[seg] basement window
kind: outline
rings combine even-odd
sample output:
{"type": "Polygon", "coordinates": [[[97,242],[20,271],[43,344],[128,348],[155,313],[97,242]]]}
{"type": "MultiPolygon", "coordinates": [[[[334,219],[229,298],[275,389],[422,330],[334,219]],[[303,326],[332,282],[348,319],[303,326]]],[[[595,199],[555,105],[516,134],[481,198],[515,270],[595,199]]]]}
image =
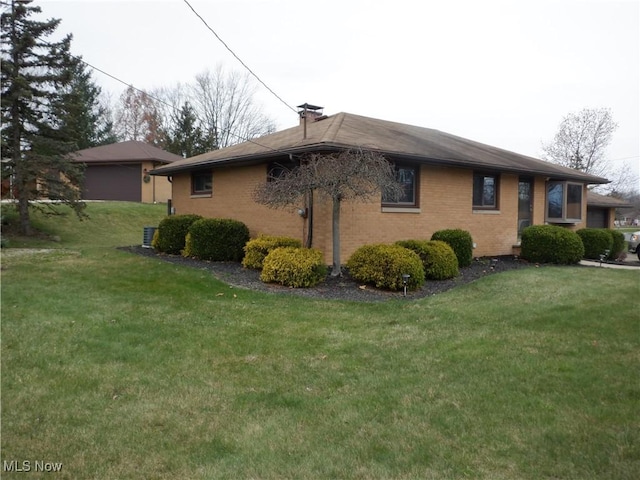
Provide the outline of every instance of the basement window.
{"type": "Polygon", "coordinates": [[[198,172],[193,172],[191,175],[191,195],[205,195],[210,196],[212,193],[212,183],[213,179],[211,171],[202,171],[198,172]]]}
{"type": "Polygon", "coordinates": [[[546,221],[550,223],[577,223],[582,222],[583,184],[563,181],[552,181],[547,183],[546,210],[546,221]]]}

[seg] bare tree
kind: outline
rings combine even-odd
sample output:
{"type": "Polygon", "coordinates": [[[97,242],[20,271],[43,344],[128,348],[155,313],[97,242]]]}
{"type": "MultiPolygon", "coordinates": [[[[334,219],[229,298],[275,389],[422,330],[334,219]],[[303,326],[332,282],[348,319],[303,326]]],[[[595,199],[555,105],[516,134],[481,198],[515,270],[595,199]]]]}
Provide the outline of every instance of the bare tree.
{"type": "Polygon", "coordinates": [[[544,159],[563,166],[579,170],[597,176],[605,176],[610,174],[612,166],[606,162],[606,148],[610,142],[617,125],[614,121],[610,110],[605,108],[597,109],[590,109],[586,108],[577,113],[571,113],[563,119],[553,140],[549,143],[543,145],[544,159]]]}
{"type": "Polygon", "coordinates": [[[263,114],[253,100],[253,96],[255,89],[248,75],[242,75],[236,72],[226,73],[220,65],[214,72],[206,71],[197,75],[189,93],[190,100],[198,116],[203,122],[208,136],[215,139],[214,149],[221,148],[243,141],[275,132],[275,125],[273,121],[263,114]]]}
{"type": "Polygon", "coordinates": [[[162,118],[155,100],[143,91],[135,89],[130,86],[124,91],[120,97],[118,106],[116,107],[115,116],[116,123],[115,127],[117,135],[121,140],[134,140],[143,141],[161,147],[165,144],[165,137],[162,122],[162,118]]]}
{"type": "Polygon", "coordinates": [[[270,178],[268,182],[258,186],[254,192],[254,198],[257,202],[273,208],[282,208],[295,205],[310,192],[317,192],[320,199],[329,199],[332,203],[332,227],[333,261],[332,276],[339,276],[341,272],[340,249],[340,209],[342,201],[347,200],[367,201],[375,198],[379,199],[381,194],[386,198],[399,198],[402,193],[402,186],[396,179],[396,173],[393,165],[380,154],[365,150],[348,150],[340,153],[326,154],[312,154],[301,161],[300,165],[284,175],[270,178]]]}

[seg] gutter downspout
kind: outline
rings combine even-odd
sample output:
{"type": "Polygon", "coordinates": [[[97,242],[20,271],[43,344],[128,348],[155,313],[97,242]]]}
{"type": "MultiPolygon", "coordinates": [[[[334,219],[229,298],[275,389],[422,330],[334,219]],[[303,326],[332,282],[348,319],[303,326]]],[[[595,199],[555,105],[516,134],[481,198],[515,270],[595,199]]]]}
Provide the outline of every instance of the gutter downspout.
{"type": "Polygon", "coordinates": [[[312,248],[313,240],[313,190],[310,190],[308,194],[307,200],[308,218],[307,216],[308,226],[308,230],[306,242],[306,248],[312,248]]]}

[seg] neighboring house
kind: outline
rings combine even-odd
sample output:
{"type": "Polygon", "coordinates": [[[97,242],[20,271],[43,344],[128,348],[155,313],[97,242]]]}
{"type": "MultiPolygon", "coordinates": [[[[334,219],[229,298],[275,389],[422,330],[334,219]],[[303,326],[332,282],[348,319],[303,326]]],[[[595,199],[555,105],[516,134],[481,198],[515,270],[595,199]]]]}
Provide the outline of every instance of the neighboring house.
{"type": "Polygon", "coordinates": [[[151,176],[149,172],[159,166],[182,160],[180,156],[170,153],[141,141],[127,141],[85,149],[73,153],[74,161],[85,164],[84,183],[81,197],[86,200],[117,200],[150,203],[164,203],[171,198],[171,184],[167,178],[151,176]]]}
{"type": "Polygon", "coordinates": [[[616,219],[616,209],[621,208],[631,208],[632,205],[622,200],[613,197],[605,196],[589,191],[587,195],[587,227],[592,228],[612,228],[616,219]]]}
{"type": "Polygon", "coordinates": [[[333,152],[351,148],[362,148],[380,152],[395,165],[398,178],[405,186],[405,194],[399,201],[343,202],[341,209],[341,256],[345,261],[360,245],[404,239],[429,239],[436,230],[460,227],[470,232],[476,245],[474,256],[514,254],[518,252],[520,231],[528,225],[550,223],[562,225],[574,229],[585,227],[587,216],[587,185],[609,183],[605,179],[435,130],[345,113],[330,116],[314,115],[317,107],[306,105],[300,125],[256,139],[159,167],[151,175],[172,176],[172,203],[177,214],[194,213],[209,217],[234,218],[247,224],[253,237],[260,233],[292,236],[306,241],[312,236],[312,246],[321,250],[329,264],[332,257],[331,202],[320,202],[317,195],[290,210],[275,210],[254,202],[252,195],[256,185],[267,180],[267,173],[294,166],[307,153],[333,152]]]}

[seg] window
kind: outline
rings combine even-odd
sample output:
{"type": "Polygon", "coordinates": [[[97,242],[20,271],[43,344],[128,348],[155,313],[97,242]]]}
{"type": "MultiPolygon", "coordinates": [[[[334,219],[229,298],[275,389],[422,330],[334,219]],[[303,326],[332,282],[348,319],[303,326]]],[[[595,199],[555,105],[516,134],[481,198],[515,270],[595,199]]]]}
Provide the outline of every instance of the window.
{"type": "Polygon", "coordinates": [[[191,191],[192,195],[208,195],[212,194],[212,181],[213,179],[211,171],[203,171],[199,172],[193,172],[191,176],[191,191]]]}
{"type": "Polygon", "coordinates": [[[418,178],[419,172],[418,167],[414,166],[400,165],[395,165],[396,175],[396,180],[402,185],[402,193],[398,199],[391,198],[383,193],[382,200],[383,205],[389,206],[410,207],[418,206],[418,178]]]}
{"type": "Polygon", "coordinates": [[[498,209],[498,192],[499,178],[497,175],[493,175],[478,173],[474,173],[473,180],[473,209],[498,209]]]}
{"type": "Polygon", "coordinates": [[[573,223],[580,222],[582,218],[582,207],[583,185],[578,183],[552,181],[547,184],[547,198],[546,221],[553,223],[573,223]]]}
{"type": "Polygon", "coordinates": [[[285,162],[274,162],[270,163],[267,167],[267,180],[268,182],[277,180],[283,177],[297,167],[297,163],[290,161],[285,162]]]}

